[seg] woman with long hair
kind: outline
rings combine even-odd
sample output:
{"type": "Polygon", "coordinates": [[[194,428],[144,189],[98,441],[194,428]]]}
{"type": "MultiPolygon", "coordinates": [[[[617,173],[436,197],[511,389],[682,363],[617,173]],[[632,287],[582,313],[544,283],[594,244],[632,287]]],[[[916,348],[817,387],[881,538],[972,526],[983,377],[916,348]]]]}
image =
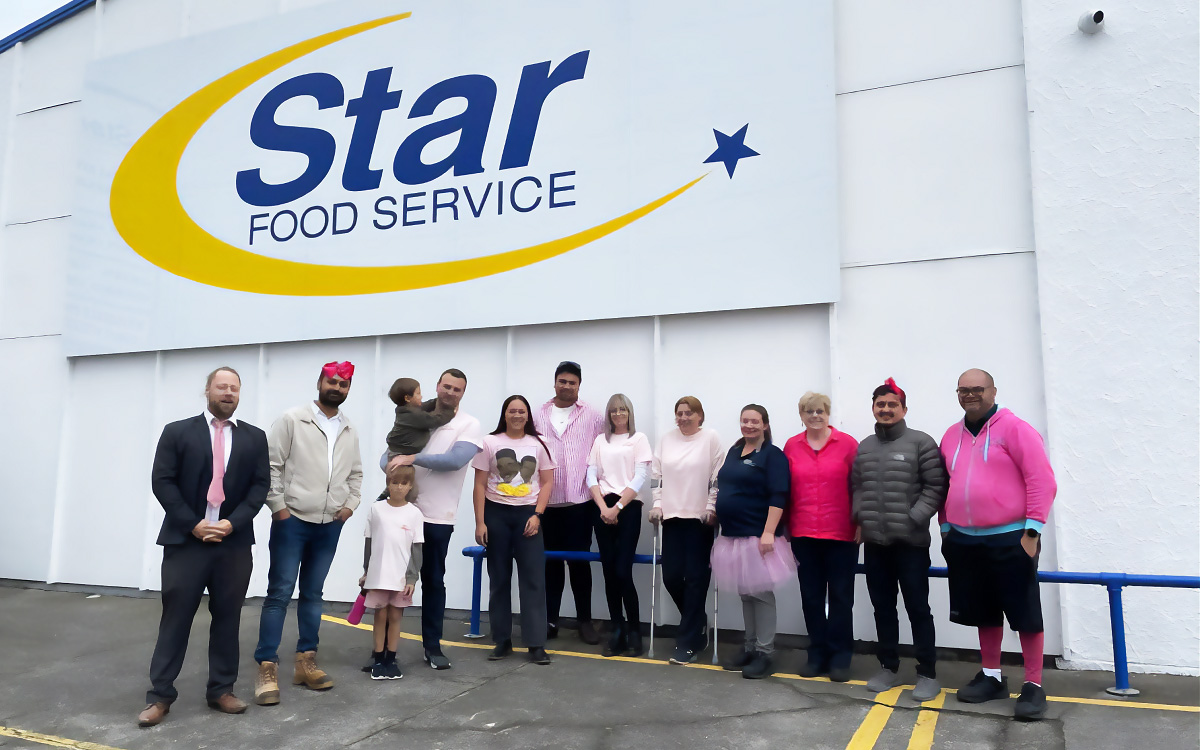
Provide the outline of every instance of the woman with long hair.
{"type": "Polygon", "coordinates": [[[641,528],[641,502],[638,495],[648,475],[653,456],[649,442],[644,434],[636,431],[632,404],[624,394],[618,393],[609,398],[606,411],[605,432],[595,438],[588,461],[587,482],[591,495],[599,510],[595,530],[604,576],[606,594],[610,615],[611,635],[602,652],[606,656],[639,656],[643,653],[639,600],[633,577],[633,563],[641,528]]]}
{"type": "Polygon", "coordinates": [[[742,437],[731,447],[718,474],[718,491],[715,509],[721,533],[712,549],[712,567],[718,590],[735,591],[741,596],[745,626],[745,649],[725,668],[741,672],[745,679],[758,679],[771,675],[777,619],[774,590],[779,584],[795,575],[796,563],[788,543],[782,536],[782,519],[789,492],[789,470],[786,455],[773,444],[767,410],[759,404],[749,404],[742,409],[740,419],[742,437]]]}
{"type": "Polygon", "coordinates": [[[475,474],[473,496],[476,525],[476,542],[485,546],[490,585],[489,614],[494,648],[488,658],[496,661],[512,654],[512,618],[511,583],[513,563],[517,566],[522,636],[531,661],[538,664],[551,663],[545,647],[547,631],[544,542],[540,521],[552,491],[554,463],[546,446],[533,424],[529,402],[522,395],[512,395],[504,401],[496,430],[484,438],[483,450],[471,461],[475,474]]]}

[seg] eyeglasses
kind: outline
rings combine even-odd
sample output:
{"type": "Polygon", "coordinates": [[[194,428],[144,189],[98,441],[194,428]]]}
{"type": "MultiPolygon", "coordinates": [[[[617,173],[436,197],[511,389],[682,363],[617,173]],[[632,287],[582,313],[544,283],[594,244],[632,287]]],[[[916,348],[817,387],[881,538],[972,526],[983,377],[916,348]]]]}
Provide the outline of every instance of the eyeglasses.
{"type": "Polygon", "coordinates": [[[824,409],[816,409],[814,410],[806,410],[802,412],[805,416],[814,417],[819,417],[827,415],[824,409]]]}
{"type": "Polygon", "coordinates": [[[959,387],[955,390],[958,396],[982,396],[988,388],[980,386],[981,387],[959,387]]]}

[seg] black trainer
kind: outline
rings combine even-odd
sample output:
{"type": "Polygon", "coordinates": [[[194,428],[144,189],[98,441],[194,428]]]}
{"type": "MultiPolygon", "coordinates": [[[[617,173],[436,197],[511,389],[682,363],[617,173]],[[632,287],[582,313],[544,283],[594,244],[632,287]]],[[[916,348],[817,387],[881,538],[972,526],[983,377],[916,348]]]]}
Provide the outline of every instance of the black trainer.
{"type": "Polygon", "coordinates": [[[751,663],[756,653],[754,650],[744,650],[729,662],[722,667],[727,671],[740,672],[751,663]]]}
{"type": "Polygon", "coordinates": [[[829,672],[828,668],[819,661],[810,658],[806,662],[798,671],[799,677],[810,678],[815,678],[829,672]]]}
{"type": "Polygon", "coordinates": [[[377,663],[372,666],[370,676],[372,680],[386,680],[391,678],[388,675],[388,664],[382,663],[377,663]]]}
{"type": "Polygon", "coordinates": [[[623,626],[618,625],[613,627],[609,638],[602,649],[602,655],[606,657],[611,657],[619,655],[623,653],[626,647],[627,638],[623,626]]]}
{"type": "Polygon", "coordinates": [[[957,691],[957,701],[965,703],[980,703],[1008,697],[1008,689],[1007,678],[1003,677],[998,680],[987,675],[981,670],[967,685],[957,691]]]}
{"type": "Polygon", "coordinates": [[[742,677],[746,679],[763,679],[773,674],[773,665],[770,656],[762,652],[756,651],[751,660],[742,670],[742,677]]]}
{"type": "Polygon", "coordinates": [[[1047,708],[1047,700],[1045,692],[1042,687],[1031,682],[1025,682],[1014,709],[1014,718],[1020,721],[1038,721],[1044,718],[1047,708]]]}
{"type": "Polygon", "coordinates": [[[487,657],[488,660],[495,661],[504,659],[511,655],[513,651],[511,640],[506,640],[496,645],[487,657]]]}
{"type": "Polygon", "coordinates": [[[547,665],[551,663],[551,659],[544,647],[532,647],[528,649],[529,661],[535,664],[542,665],[547,665]]]}
{"type": "Polygon", "coordinates": [[[622,655],[628,657],[639,657],[643,655],[644,651],[642,636],[640,630],[634,629],[629,632],[626,639],[626,648],[622,655]]]}
{"type": "Polygon", "coordinates": [[[836,667],[831,667],[828,671],[828,676],[831,682],[841,683],[848,682],[851,678],[851,671],[849,666],[840,666],[836,667]]]}
{"type": "Polygon", "coordinates": [[[423,659],[433,670],[447,670],[451,668],[451,663],[447,657],[440,652],[427,652],[424,653],[423,659]]]}
{"type": "Polygon", "coordinates": [[[381,662],[383,659],[383,652],[373,652],[369,661],[361,669],[362,672],[370,674],[375,664],[381,662]]]}
{"type": "Polygon", "coordinates": [[[689,664],[697,660],[697,654],[694,650],[681,646],[677,645],[672,655],[668,661],[673,664],[689,664]]]}
{"type": "Polygon", "coordinates": [[[552,640],[557,638],[559,633],[559,625],[554,622],[548,622],[547,627],[547,640],[552,640]]]}

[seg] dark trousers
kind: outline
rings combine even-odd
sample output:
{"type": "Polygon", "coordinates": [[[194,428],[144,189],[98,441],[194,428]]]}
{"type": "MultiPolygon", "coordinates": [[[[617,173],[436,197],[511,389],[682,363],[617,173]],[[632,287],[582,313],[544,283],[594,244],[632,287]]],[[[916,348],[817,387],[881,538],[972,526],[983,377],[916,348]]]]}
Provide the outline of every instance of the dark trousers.
{"type": "Polygon", "coordinates": [[[706,604],[711,575],[710,556],[714,540],[714,527],[705,524],[700,519],[666,519],[662,523],[662,572],[664,585],[680,613],[680,620],[676,637],[677,644],[698,651],[705,646],[706,604]]]}
{"type": "Polygon", "coordinates": [[[489,578],[489,618],[493,642],[499,644],[512,639],[512,615],[511,584],[513,565],[515,560],[518,576],[518,588],[521,611],[522,640],[527,648],[544,647],[547,635],[544,534],[541,530],[533,537],[524,537],[524,528],[536,509],[534,505],[512,506],[486,500],[484,512],[484,521],[487,531],[486,559],[489,578]]]}
{"type": "Polygon", "coordinates": [[[151,689],[147,693],[147,703],[160,702],[172,704],[178,696],[174,683],[182,668],[194,617],[206,588],[209,593],[210,628],[209,633],[209,675],[205,698],[214,700],[231,691],[238,675],[240,615],[254,563],[250,545],[235,546],[218,543],[206,543],[190,538],[182,544],[164,546],[161,570],[162,610],[157,641],[150,664],[151,689]]]}
{"type": "Polygon", "coordinates": [[[798,565],[797,569],[804,617],[809,637],[808,660],[824,669],[849,667],[853,650],[853,604],[858,548],[856,542],[802,537],[792,539],[791,546],[798,565]]]}
{"type": "MultiPolygon", "coordinates": [[[[593,501],[573,505],[553,506],[547,508],[543,517],[546,550],[558,551],[590,551],[592,540],[592,529],[599,510],[593,501]]],[[[583,561],[572,561],[564,565],[569,572],[577,619],[582,622],[591,620],[592,575],[590,563],[583,561]]],[[[566,576],[563,560],[546,560],[546,583],[548,621],[557,626],[566,576]]]]}
{"type": "Polygon", "coordinates": [[[319,642],[318,634],[323,608],[323,586],[334,556],[344,522],[334,521],[324,524],[312,523],[290,516],[286,519],[272,521],[270,541],[270,566],[267,592],[261,611],[259,638],[255,654],[255,662],[279,661],[278,652],[288,606],[298,583],[299,591],[296,611],[298,628],[297,653],[317,650],[319,642]]]}
{"type": "MultiPolygon", "coordinates": [[[[642,501],[632,500],[618,513],[616,525],[607,524],[596,515],[595,533],[604,576],[605,591],[610,615],[610,623],[616,628],[628,622],[631,630],[640,629],[640,604],[633,576],[634,558],[641,531],[642,501]]],[[[612,508],[619,499],[619,494],[608,494],[604,499],[608,507],[612,508]]]]}
{"type": "Polygon", "coordinates": [[[422,641],[426,652],[437,654],[442,652],[440,642],[442,638],[446,600],[445,576],[446,572],[446,563],[450,542],[454,529],[452,525],[426,523],[424,525],[424,537],[422,565],[420,574],[422,590],[422,641]]]}
{"type": "Polygon", "coordinates": [[[929,589],[928,574],[930,560],[929,549],[897,542],[889,545],[865,544],[864,558],[867,584],[874,611],[878,640],[878,659],[884,668],[896,671],[899,665],[898,649],[899,629],[897,610],[897,588],[903,595],[905,608],[910,621],[919,675],[934,678],[936,657],[934,620],[928,602],[929,589]]]}

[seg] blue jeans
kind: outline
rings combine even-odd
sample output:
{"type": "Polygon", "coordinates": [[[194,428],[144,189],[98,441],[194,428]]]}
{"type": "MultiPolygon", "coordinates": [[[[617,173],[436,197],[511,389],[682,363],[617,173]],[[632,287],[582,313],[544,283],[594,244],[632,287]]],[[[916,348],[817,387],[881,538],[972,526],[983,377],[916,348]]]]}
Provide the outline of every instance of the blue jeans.
{"type": "Polygon", "coordinates": [[[318,633],[323,607],[323,586],[335,554],[338,541],[344,522],[335,521],[327,524],[310,523],[291,516],[285,520],[272,522],[269,546],[271,558],[267,593],[262,609],[258,644],[254,656],[256,662],[279,661],[278,652],[288,605],[299,581],[299,594],[297,607],[298,637],[296,652],[316,651],[318,644],[318,633]]]}

